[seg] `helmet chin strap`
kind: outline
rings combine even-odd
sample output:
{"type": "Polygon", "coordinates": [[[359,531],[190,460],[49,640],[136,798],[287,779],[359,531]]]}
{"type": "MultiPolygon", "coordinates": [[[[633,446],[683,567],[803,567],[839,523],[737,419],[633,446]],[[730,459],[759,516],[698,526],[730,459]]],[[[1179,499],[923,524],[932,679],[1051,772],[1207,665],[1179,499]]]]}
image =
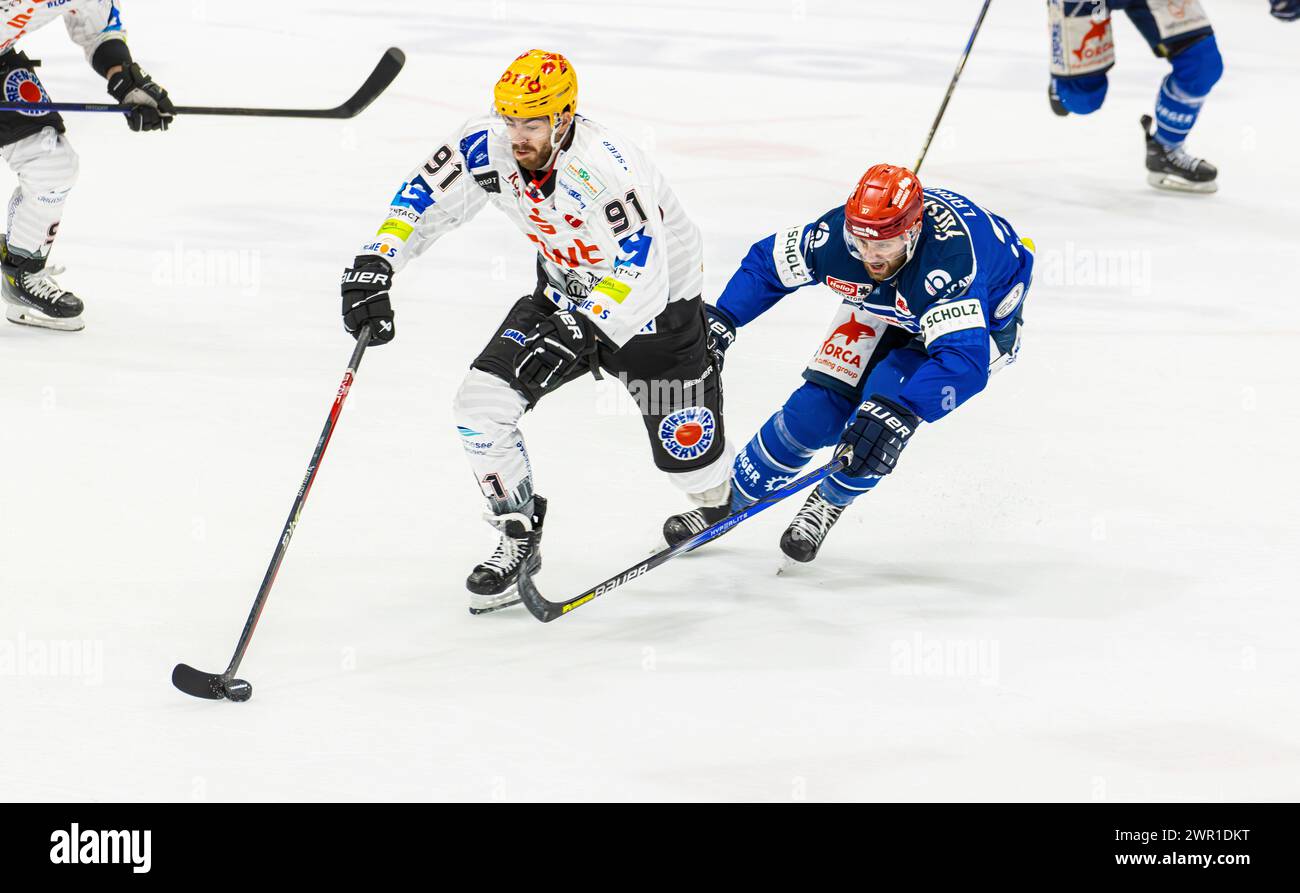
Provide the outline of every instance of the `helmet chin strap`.
{"type": "Polygon", "coordinates": [[[551,160],[553,161],[560,150],[561,145],[567,137],[573,127],[575,119],[571,117],[567,126],[563,126],[562,113],[555,114],[551,133],[548,140],[551,148],[551,160]]]}
{"type": "Polygon", "coordinates": [[[552,130],[548,138],[550,153],[545,163],[539,170],[545,170],[549,172],[553,167],[556,160],[562,144],[567,137],[574,123],[574,119],[570,119],[568,126],[561,128],[562,121],[561,117],[562,113],[556,113],[552,125],[552,130]]]}
{"type": "Polygon", "coordinates": [[[917,225],[915,234],[909,240],[906,255],[906,263],[911,261],[919,244],[919,240],[921,235],[921,226],[917,225]]]}

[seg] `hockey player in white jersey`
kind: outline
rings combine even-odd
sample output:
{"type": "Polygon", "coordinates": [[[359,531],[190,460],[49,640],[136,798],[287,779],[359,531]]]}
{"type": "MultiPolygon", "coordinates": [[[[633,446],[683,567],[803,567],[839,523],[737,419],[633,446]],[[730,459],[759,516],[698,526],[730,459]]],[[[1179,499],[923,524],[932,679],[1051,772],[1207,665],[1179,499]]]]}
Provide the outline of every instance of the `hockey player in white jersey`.
{"type": "MultiPolygon", "coordinates": [[[[54,277],[62,270],[46,265],[68,198],[78,176],[78,156],[67,138],[62,117],[56,112],[0,111],[0,153],[20,180],[8,205],[7,234],[0,242],[0,267],[7,318],[14,323],[68,331],[83,330],[83,302],[74,294],[60,287],[54,277]]],[[[61,18],[71,39],[84,49],[88,62],[107,82],[108,93],[119,102],[135,107],[125,118],[133,131],[165,130],[172,119],[174,107],[166,92],[141,70],[128,49],[117,0],[0,0],[0,82],[5,103],[47,103],[51,101],[35,72],[39,64],[14,47],[25,36],[61,18]]]]}
{"type": "Polygon", "coordinates": [[[517,422],[544,396],[582,375],[603,370],[621,379],[640,406],[655,463],[696,506],[727,514],[732,450],[724,435],[719,368],[710,352],[702,300],[702,242],[698,228],[685,213],[669,184],[642,152],[600,124],[578,114],[578,81],[572,66],[562,55],[532,49],[514,60],[495,86],[493,110],[460,126],[402,185],[377,233],[344,274],[342,308],[346,329],[354,335],[369,324],[374,343],[386,343],[396,334],[389,290],[394,275],[441,236],[467,222],[489,203],[497,207],[520,229],[538,256],[536,289],[516,302],[472,364],[455,398],[454,412],[463,446],[489,507],[488,520],[501,534],[494,553],[469,574],[470,611],[478,614],[517,603],[516,581],[520,565],[540,568],[540,540],[547,502],[535,492],[531,464],[517,422]]]}

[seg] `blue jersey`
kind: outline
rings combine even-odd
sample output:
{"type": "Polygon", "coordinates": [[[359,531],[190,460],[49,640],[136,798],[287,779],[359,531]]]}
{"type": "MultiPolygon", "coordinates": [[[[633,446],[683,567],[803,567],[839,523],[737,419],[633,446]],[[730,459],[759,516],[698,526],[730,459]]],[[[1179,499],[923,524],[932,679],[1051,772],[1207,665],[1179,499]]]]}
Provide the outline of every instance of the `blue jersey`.
{"type": "Polygon", "coordinates": [[[951,191],[926,188],[922,231],[912,259],[889,281],[877,284],[869,276],[846,229],[844,207],[838,206],[811,223],[783,230],[754,244],[716,303],[739,326],[747,324],[789,294],[808,285],[821,282],[842,296],[843,301],[913,335],[929,357],[901,390],[901,402],[931,423],[983,389],[988,380],[992,334],[1002,331],[1016,318],[1032,273],[1033,256],[1008,221],[951,191]]]}

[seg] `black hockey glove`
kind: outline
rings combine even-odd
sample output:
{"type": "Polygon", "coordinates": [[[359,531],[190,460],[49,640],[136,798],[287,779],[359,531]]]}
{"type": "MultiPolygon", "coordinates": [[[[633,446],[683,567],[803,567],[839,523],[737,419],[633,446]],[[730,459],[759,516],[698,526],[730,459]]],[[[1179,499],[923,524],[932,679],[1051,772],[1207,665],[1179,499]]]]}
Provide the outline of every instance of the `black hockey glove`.
{"type": "Polygon", "coordinates": [[[389,294],[393,272],[391,264],[383,258],[372,255],[362,255],[355,258],[353,266],[345,270],[342,279],[342,312],[345,329],[356,338],[363,325],[369,323],[372,330],[371,344],[385,344],[395,337],[394,311],[391,306],[389,294]]]}
{"type": "Polygon", "coordinates": [[[1294,21],[1300,18],[1300,0],[1270,0],[1271,14],[1280,20],[1287,21],[1294,21]]]}
{"type": "Polygon", "coordinates": [[[841,441],[842,445],[853,450],[845,470],[852,477],[884,476],[893,470],[903,449],[921,421],[917,415],[898,404],[878,395],[872,395],[859,409],[856,417],[845,431],[841,441]]]}
{"type": "Polygon", "coordinates": [[[515,375],[518,381],[539,395],[553,385],[559,385],[571,371],[596,350],[596,332],[593,324],[567,310],[559,310],[538,323],[526,337],[515,358],[515,375]]]}
{"type": "Polygon", "coordinates": [[[167,130],[174,118],[175,108],[166,90],[152,80],[137,63],[132,62],[108,78],[108,92],[121,104],[133,106],[132,111],[125,116],[132,131],[144,131],[167,130]]]}
{"type": "Polygon", "coordinates": [[[705,310],[708,327],[707,347],[713,358],[716,369],[720,372],[723,367],[725,351],[734,343],[737,329],[736,325],[730,314],[718,307],[705,304],[705,310]]]}

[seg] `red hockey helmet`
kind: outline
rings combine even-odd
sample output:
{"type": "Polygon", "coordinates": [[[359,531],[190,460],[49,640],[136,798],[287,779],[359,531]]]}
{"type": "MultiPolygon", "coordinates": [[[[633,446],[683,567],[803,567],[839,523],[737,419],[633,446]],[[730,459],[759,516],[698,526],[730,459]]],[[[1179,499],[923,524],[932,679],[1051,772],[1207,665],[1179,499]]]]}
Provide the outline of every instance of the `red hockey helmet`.
{"type": "Polygon", "coordinates": [[[863,240],[885,240],[908,234],[920,223],[923,212],[922,186],[916,175],[906,168],[888,164],[876,164],[864,174],[846,204],[846,223],[851,233],[863,240]]]}

